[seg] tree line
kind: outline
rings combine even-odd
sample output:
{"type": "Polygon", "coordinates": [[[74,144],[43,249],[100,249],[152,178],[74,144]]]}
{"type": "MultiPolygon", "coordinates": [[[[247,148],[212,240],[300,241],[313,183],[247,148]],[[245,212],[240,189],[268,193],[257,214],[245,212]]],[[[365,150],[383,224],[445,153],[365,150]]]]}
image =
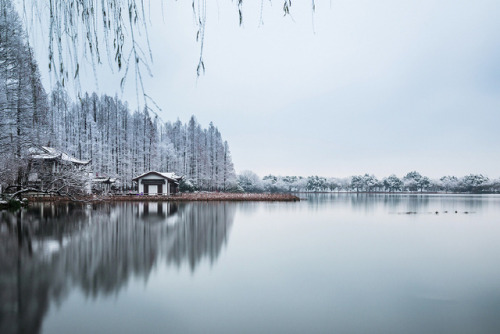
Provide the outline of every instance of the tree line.
{"type": "Polygon", "coordinates": [[[142,110],[132,111],[125,101],[107,95],[85,94],[72,102],[62,84],[56,84],[52,92],[47,93],[41,83],[39,70],[18,15],[11,2],[1,0],[0,8],[0,186],[12,185],[25,186],[29,183],[31,150],[35,147],[45,146],[57,148],[81,160],[91,160],[90,170],[98,177],[118,178],[121,189],[129,189],[132,185],[131,178],[150,170],[174,172],[183,177],[185,190],[229,190],[236,187],[236,178],[228,143],[224,141],[220,132],[212,122],[204,129],[193,116],[187,123],[164,121],[146,105],[142,110]]]}
{"type": "Polygon", "coordinates": [[[401,178],[393,174],[387,177],[380,179],[371,174],[358,175],[342,178],[314,176],[305,177],[299,176],[282,176],[268,175],[262,178],[250,171],[244,171],[238,175],[238,184],[247,192],[365,192],[434,192],[467,193],[496,193],[500,192],[500,178],[496,179],[491,179],[481,174],[470,174],[462,177],[450,176],[444,176],[438,179],[433,179],[422,175],[416,171],[409,172],[401,178]]]}
{"type": "Polygon", "coordinates": [[[127,104],[117,98],[105,95],[87,94],[77,103],[68,102],[68,97],[60,85],[52,94],[51,123],[55,146],[59,147],[78,158],[92,160],[92,170],[99,176],[118,178],[124,187],[131,187],[131,178],[150,170],[174,172],[184,178],[183,187],[187,190],[228,190],[235,185],[236,178],[228,143],[224,141],[218,128],[211,122],[207,128],[202,128],[193,115],[187,123],[163,121],[146,107],[141,111],[131,112],[127,104]]]}

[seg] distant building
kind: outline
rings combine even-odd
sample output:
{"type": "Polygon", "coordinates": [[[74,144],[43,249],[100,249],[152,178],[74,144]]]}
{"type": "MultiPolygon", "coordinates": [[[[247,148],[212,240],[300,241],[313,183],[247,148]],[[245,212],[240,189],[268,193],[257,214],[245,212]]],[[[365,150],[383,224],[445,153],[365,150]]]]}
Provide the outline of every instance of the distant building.
{"type": "Polygon", "coordinates": [[[119,179],[107,177],[94,177],[92,180],[92,193],[97,194],[108,194],[114,191],[116,191],[116,187],[115,189],[113,188],[116,184],[118,180],[119,179]]]}
{"type": "Polygon", "coordinates": [[[80,160],[62,151],[55,148],[42,146],[43,147],[32,147],[29,151],[28,183],[33,186],[38,186],[42,191],[46,185],[53,184],[56,178],[65,179],[72,178],[83,183],[87,193],[90,193],[91,189],[90,176],[92,175],[90,170],[91,166],[91,160],[80,160]]]}
{"type": "Polygon", "coordinates": [[[177,176],[175,173],[163,173],[154,171],[150,171],[132,179],[132,181],[137,182],[138,186],[138,193],[146,195],[169,195],[177,193],[179,188],[179,183],[182,177],[177,176]]]}

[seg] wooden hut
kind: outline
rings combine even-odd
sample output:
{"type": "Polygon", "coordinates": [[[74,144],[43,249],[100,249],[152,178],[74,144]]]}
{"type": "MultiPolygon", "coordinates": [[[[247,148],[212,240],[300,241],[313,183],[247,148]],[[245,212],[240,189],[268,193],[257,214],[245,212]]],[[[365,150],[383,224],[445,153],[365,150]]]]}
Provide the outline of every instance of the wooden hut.
{"type": "Polygon", "coordinates": [[[150,195],[169,195],[177,193],[179,188],[179,183],[182,177],[175,175],[175,173],[168,173],[162,172],[150,171],[132,179],[132,181],[137,182],[138,186],[138,190],[139,194],[150,195]]]}

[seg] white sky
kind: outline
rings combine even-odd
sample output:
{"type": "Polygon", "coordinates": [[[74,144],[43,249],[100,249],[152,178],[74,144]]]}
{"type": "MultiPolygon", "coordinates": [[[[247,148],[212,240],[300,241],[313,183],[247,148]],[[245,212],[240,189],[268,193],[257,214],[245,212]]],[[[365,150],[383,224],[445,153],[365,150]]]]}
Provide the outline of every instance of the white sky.
{"type": "MultiPolygon", "coordinates": [[[[236,3],[228,0],[209,1],[204,56],[207,69],[205,76],[196,79],[196,68],[199,52],[190,1],[167,0],[163,17],[159,0],[153,2],[151,12],[150,41],[154,59],[152,66],[153,78],[144,78],[147,92],[163,110],[159,113],[164,120],[187,120],[193,114],[204,127],[212,120],[229,144],[237,171],[249,169],[259,174],[345,176],[371,172],[380,177],[395,173],[400,176],[413,169],[433,178],[449,174],[460,176],[469,173],[483,173],[491,177],[499,177],[500,153],[500,2],[485,0],[471,1],[443,0],[395,1],[344,0],[316,1],[314,27],[310,1],[292,1],[292,18],[282,16],[282,1],[264,2],[264,25],[259,25],[260,1],[244,0],[244,26],[239,28],[236,3]]],[[[111,75],[106,64],[98,71],[99,93],[120,94],[119,86],[120,74],[111,75]]],[[[135,87],[129,78],[129,86],[121,97],[135,106],[135,87]]],[[[83,90],[95,90],[94,80],[82,78],[83,90]]],[[[39,56],[42,70],[46,69],[46,57],[39,56]]]]}

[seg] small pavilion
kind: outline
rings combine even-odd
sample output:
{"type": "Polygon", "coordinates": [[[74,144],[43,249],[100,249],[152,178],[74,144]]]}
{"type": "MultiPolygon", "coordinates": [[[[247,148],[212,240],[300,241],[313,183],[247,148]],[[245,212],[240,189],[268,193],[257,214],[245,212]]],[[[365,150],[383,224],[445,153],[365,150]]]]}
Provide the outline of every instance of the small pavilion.
{"type": "Polygon", "coordinates": [[[171,195],[177,193],[179,188],[179,183],[182,178],[173,173],[158,172],[154,171],[149,171],[132,179],[132,181],[137,182],[138,186],[138,190],[139,194],[150,195],[171,195]]]}

